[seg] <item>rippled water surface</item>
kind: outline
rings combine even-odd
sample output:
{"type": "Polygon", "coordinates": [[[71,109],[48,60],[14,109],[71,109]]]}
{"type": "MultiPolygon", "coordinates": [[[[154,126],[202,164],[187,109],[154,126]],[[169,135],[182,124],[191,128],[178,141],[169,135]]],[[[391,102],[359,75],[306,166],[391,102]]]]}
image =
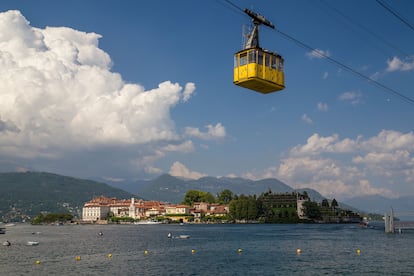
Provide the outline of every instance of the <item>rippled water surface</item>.
{"type": "Polygon", "coordinates": [[[0,243],[8,240],[13,244],[9,247],[0,246],[0,275],[414,275],[414,233],[392,234],[385,234],[383,229],[361,229],[356,225],[186,225],[107,225],[39,226],[17,224],[16,226],[8,227],[6,235],[0,235],[0,243]],[[189,239],[167,238],[168,232],[175,236],[190,235],[189,239]],[[27,241],[39,241],[39,246],[26,246],[27,241]],[[299,255],[297,249],[302,250],[299,255]],[[103,235],[97,235],[101,231],[103,235]]]}

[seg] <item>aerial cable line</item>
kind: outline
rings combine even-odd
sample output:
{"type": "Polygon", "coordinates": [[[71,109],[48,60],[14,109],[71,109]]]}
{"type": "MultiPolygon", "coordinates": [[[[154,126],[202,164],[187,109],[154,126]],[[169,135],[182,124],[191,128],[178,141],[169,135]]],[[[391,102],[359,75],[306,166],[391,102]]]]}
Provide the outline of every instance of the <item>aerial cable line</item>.
{"type": "Polygon", "coordinates": [[[224,1],[233,7],[237,10],[241,12],[244,16],[245,15],[244,11],[245,10],[241,8],[236,5],[229,0],[224,0],[224,1]]]}
{"type": "Polygon", "coordinates": [[[389,12],[392,14],[402,22],[414,31],[414,29],[413,25],[412,25],[400,15],[387,4],[383,1],[379,0],[376,0],[376,2],[389,12]]]}
{"type": "Polygon", "coordinates": [[[409,57],[410,55],[406,52],[402,50],[377,34],[373,32],[361,24],[357,22],[336,8],[327,3],[325,0],[320,0],[324,5],[330,9],[338,14],[351,24],[353,24],[366,32],[379,41],[380,41],[401,54],[405,57],[409,57]]]}
{"type": "MultiPolygon", "coordinates": [[[[294,42],[300,46],[313,52],[326,59],[330,62],[347,71],[361,78],[366,80],[371,83],[375,84],[376,86],[381,88],[385,91],[399,97],[409,103],[414,105],[414,99],[404,95],[396,90],[385,85],[377,81],[370,77],[365,75],[349,66],[345,65],[345,64],[330,57],[320,51],[293,37],[275,28],[273,30],[288,39],[294,42]]],[[[224,0],[237,10],[243,11],[244,10],[233,3],[229,0],[224,0]]]]}
{"type": "Polygon", "coordinates": [[[304,43],[285,33],[277,29],[273,30],[277,32],[286,38],[294,42],[302,47],[311,51],[326,59],[330,62],[361,78],[366,80],[391,93],[414,105],[414,99],[404,95],[401,93],[377,81],[370,77],[365,75],[345,64],[332,58],[320,51],[304,43]]]}

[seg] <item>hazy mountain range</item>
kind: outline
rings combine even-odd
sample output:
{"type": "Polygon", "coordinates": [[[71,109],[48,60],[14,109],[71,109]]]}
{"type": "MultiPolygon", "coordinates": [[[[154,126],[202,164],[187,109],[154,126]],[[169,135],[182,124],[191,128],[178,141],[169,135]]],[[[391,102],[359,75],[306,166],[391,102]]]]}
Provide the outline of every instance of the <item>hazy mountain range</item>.
{"type": "MultiPolygon", "coordinates": [[[[143,198],[148,199],[164,200],[170,202],[181,202],[186,192],[191,189],[206,191],[215,195],[225,189],[230,189],[234,194],[258,195],[269,190],[281,193],[294,191],[294,189],[286,184],[276,179],[265,179],[256,181],[240,178],[233,178],[223,177],[219,178],[213,177],[205,177],[195,180],[182,179],[165,174],[152,180],[140,181],[135,181],[115,182],[105,181],[110,185],[124,190],[143,198]]],[[[392,206],[396,213],[410,211],[414,212],[414,196],[409,196],[392,199],[377,195],[359,196],[339,202],[339,205],[344,208],[379,214],[389,213],[392,206]]],[[[308,188],[304,189],[298,189],[299,192],[307,191],[313,201],[321,202],[325,197],[313,189],[308,188]]],[[[327,199],[332,200],[332,198],[327,199]]]]}
{"type": "MultiPolygon", "coordinates": [[[[233,178],[223,177],[219,178],[213,177],[205,177],[195,180],[184,179],[175,177],[168,174],[164,174],[152,180],[129,182],[107,182],[108,184],[137,195],[142,198],[150,200],[160,200],[170,202],[181,202],[188,190],[199,190],[209,192],[214,195],[226,189],[231,191],[236,194],[253,195],[259,195],[270,190],[276,193],[289,193],[295,191],[290,186],[276,179],[265,179],[256,181],[240,178],[233,178]]],[[[306,190],[313,201],[321,201],[324,197],[316,191],[312,189],[301,189],[297,191],[302,191],[306,190]]]]}
{"type": "MultiPolygon", "coordinates": [[[[0,217],[18,216],[23,213],[32,216],[37,215],[40,211],[59,212],[66,210],[73,211],[77,208],[82,207],[84,202],[88,201],[97,196],[103,195],[108,197],[127,198],[133,197],[149,200],[156,200],[174,203],[179,203],[183,201],[185,194],[188,190],[202,190],[215,195],[225,189],[230,189],[234,194],[257,195],[270,190],[275,193],[289,193],[295,190],[286,184],[276,179],[266,179],[255,181],[241,178],[215,177],[204,177],[197,180],[182,179],[165,174],[151,180],[113,182],[101,179],[87,180],[47,173],[37,172],[26,172],[24,173],[0,173],[0,217]]],[[[350,199],[344,202],[339,201],[339,205],[343,208],[354,210],[380,214],[389,213],[392,206],[397,214],[401,212],[414,211],[414,197],[403,197],[396,199],[391,199],[380,196],[364,196],[350,199]]],[[[320,193],[312,189],[298,189],[299,192],[306,191],[313,201],[321,202],[324,198],[320,193]]]]}

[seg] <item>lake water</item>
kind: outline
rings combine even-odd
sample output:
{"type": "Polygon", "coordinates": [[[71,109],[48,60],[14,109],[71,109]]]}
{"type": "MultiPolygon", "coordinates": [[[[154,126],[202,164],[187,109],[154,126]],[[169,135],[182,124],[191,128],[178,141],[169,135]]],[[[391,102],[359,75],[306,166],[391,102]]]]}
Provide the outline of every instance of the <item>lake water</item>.
{"type": "Polygon", "coordinates": [[[8,240],[13,244],[9,247],[0,245],[0,275],[414,275],[414,233],[384,234],[383,226],[376,229],[363,229],[355,225],[306,225],[302,224],[284,225],[277,224],[269,225],[107,225],[36,226],[24,224],[8,227],[6,235],[0,235],[0,242],[8,240]],[[189,239],[167,238],[168,232],[174,236],[190,235],[189,239]],[[39,246],[26,246],[27,241],[39,241],[39,246]],[[301,249],[301,253],[297,254],[297,249],[301,249]],[[102,230],[103,236],[97,235],[102,230]],[[80,260],[76,260],[76,256],[80,256],[80,260]]]}

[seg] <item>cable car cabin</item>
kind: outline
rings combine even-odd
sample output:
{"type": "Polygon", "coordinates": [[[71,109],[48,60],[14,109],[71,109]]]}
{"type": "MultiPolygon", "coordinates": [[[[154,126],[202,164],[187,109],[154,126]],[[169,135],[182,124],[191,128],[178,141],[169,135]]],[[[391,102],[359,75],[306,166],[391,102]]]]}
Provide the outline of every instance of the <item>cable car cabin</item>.
{"type": "Polygon", "coordinates": [[[234,57],[234,84],[262,93],[266,94],[278,91],[284,89],[284,60],[280,55],[260,48],[249,48],[237,52],[234,57]]]}

